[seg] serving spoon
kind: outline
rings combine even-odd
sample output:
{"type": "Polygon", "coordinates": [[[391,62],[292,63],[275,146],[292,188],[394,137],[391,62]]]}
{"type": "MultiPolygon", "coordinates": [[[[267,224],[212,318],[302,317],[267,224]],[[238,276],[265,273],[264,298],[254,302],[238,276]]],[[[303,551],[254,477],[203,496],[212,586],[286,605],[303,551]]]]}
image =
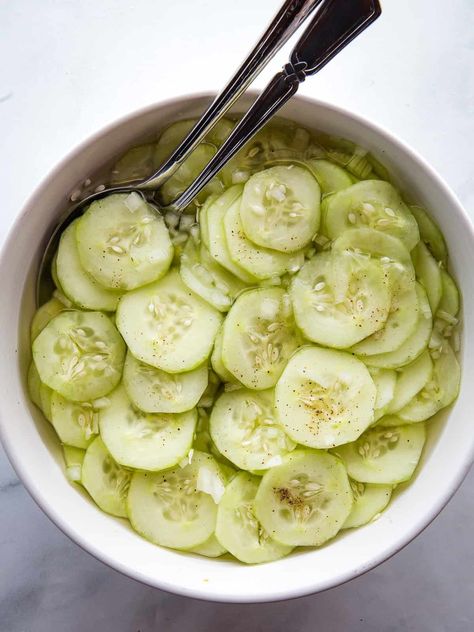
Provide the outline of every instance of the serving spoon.
{"type": "Polygon", "coordinates": [[[68,208],[59,221],[47,245],[40,265],[37,283],[37,300],[39,304],[45,281],[50,275],[49,269],[56,248],[59,235],[70,222],[83,212],[84,208],[92,202],[112,193],[138,193],[159,212],[175,211],[180,214],[201,190],[222,168],[268,121],[297,91],[300,84],[308,77],[316,73],[356,37],[381,15],[381,8],[378,0],[287,0],[257,45],[224,89],[216,98],[171,156],[153,175],[142,181],[123,186],[110,187],[88,195],[68,208]],[[174,173],[214,125],[231,106],[259,72],[318,5],[322,5],[292,51],[288,63],[277,73],[236,126],[201,173],[173,202],[165,206],[156,199],[157,188],[174,173]]]}

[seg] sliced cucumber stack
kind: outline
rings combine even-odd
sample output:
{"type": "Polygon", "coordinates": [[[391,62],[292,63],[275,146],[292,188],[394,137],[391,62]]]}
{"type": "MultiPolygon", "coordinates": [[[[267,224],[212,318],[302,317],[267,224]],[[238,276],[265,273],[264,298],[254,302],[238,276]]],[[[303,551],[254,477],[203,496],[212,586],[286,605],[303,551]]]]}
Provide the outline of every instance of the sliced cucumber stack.
{"type": "Polygon", "coordinates": [[[76,220],[62,234],[58,250],[56,268],[58,281],[64,293],[75,305],[85,309],[115,312],[121,293],[117,291],[107,289],[101,285],[83,269],[79,256],[76,238],[76,229],[80,220],[76,220]]]}
{"type": "Polygon", "coordinates": [[[304,261],[304,254],[300,252],[294,254],[275,250],[256,245],[248,239],[243,229],[240,212],[242,205],[242,198],[239,197],[228,209],[224,217],[224,232],[228,249],[231,259],[248,273],[252,274],[260,280],[281,276],[288,272],[294,272],[300,269],[304,261]]]}
{"type": "Polygon", "coordinates": [[[409,209],[404,203],[396,190],[390,183],[379,180],[364,180],[338,192],[326,199],[323,213],[324,221],[324,231],[330,239],[334,239],[350,228],[367,227],[394,236],[401,240],[410,252],[419,241],[419,232],[417,223],[409,209]]]}
{"type": "Polygon", "coordinates": [[[229,251],[226,238],[224,224],[224,218],[228,210],[241,195],[242,188],[239,184],[227,190],[211,204],[207,208],[204,219],[206,223],[206,231],[208,235],[209,247],[210,254],[214,260],[242,281],[248,284],[252,284],[257,283],[256,277],[234,262],[229,251]]]}
{"type": "MultiPolygon", "coordinates": [[[[51,423],[63,447],[66,477],[73,483],[80,483],[103,511],[128,519],[133,529],[155,544],[210,558],[226,555],[248,564],[271,562],[289,554],[294,547],[321,546],[343,530],[359,527],[376,520],[389,503],[394,487],[412,479],[422,456],[429,419],[456,400],[462,375],[456,354],[460,347],[460,293],[447,267],[447,247],[438,227],[424,208],[407,205],[384,166],[364,149],[348,141],[275,120],[247,143],[181,214],[168,208],[163,216],[138,193],[119,193],[97,200],[63,232],[50,268],[55,288],[30,323],[33,359],[28,371],[29,397],[51,423]]],[[[112,182],[129,182],[148,175],[166,160],[195,121],[183,119],[165,128],[158,142],[153,138],[126,153],[113,168],[112,182]]],[[[193,180],[229,134],[235,122],[223,119],[161,188],[161,198],[169,202],[193,180]]]]}
{"type": "Polygon", "coordinates": [[[251,241],[260,246],[284,252],[294,252],[306,247],[318,230],[320,221],[320,189],[317,181],[309,170],[294,165],[273,167],[255,174],[245,185],[241,204],[240,215],[244,232],[251,241]]]}
{"type": "Polygon", "coordinates": [[[259,487],[260,479],[246,472],[240,472],[227,487],[218,508],[216,534],[218,541],[239,560],[249,564],[267,562],[278,559],[290,553],[293,547],[279,543],[272,539],[260,523],[255,514],[255,497],[259,487]]]}
{"type": "Polygon", "coordinates": [[[183,281],[190,289],[218,310],[224,312],[228,311],[236,297],[246,286],[242,281],[217,263],[210,255],[206,247],[199,248],[193,239],[189,239],[183,251],[181,258],[180,274],[183,281]]]}
{"type": "Polygon", "coordinates": [[[371,367],[387,368],[397,368],[402,367],[414,361],[427,347],[429,343],[432,330],[432,322],[431,311],[426,293],[421,284],[417,283],[415,288],[417,299],[417,320],[414,328],[411,332],[399,346],[393,350],[380,353],[375,353],[367,356],[365,360],[371,367]]]}
{"type": "Polygon", "coordinates": [[[412,214],[413,214],[418,224],[421,239],[428,247],[433,256],[439,261],[446,262],[447,256],[447,250],[444,238],[439,228],[433,219],[428,214],[425,209],[419,206],[413,205],[409,207],[412,214]]]}
{"type": "Polygon", "coordinates": [[[423,421],[433,416],[440,410],[451,404],[456,398],[459,392],[460,378],[460,367],[456,357],[449,343],[444,342],[441,353],[433,358],[433,370],[431,377],[415,397],[404,407],[397,412],[399,416],[405,423],[423,421]]]}
{"type": "Polygon", "coordinates": [[[382,329],[389,314],[391,303],[390,289],[383,266],[377,261],[361,261],[344,251],[340,254],[329,252],[321,252],[307,262],[293,280],[291,287],[291,294],[297,324],[307,338],[320,344],[338,348],[347,348],[382,329]]]}

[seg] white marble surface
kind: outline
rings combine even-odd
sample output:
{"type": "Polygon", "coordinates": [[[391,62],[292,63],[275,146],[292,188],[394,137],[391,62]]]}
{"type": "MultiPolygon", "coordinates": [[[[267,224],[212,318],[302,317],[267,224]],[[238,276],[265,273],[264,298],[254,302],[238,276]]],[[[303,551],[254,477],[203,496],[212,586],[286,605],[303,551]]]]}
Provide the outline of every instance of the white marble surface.
{"type": "MultiPolygon", "coordinates": [[[[151,632],[257,631],[262,632],[359,632],[466,632],[474,627],[474,553],[472,525],[474,519],[473,472],[435,523],[393,559],[353,582],[320,595],[284,603],[252,606],[218,605],[177,597],[142,586],[105,567],[67,539],[39,510],[18,481],[4,454],[0,453],[0,631],[5,632],[151,632]]],[[[79,141],[113,119],[156,100],[183,92],[218,88],[258,34],[280,0],[243,0],[233,3],[216,0],[19,0],[0,4],[0,175],[2,190],[0,242],[29,193],[59,159],[79,141]]],[[[357,111],[396,132],[423,154],[451,185],[466,207],[473,212],[474,190],[472,147],[474,140],[474,3],[470,0],[385,0],[383,18],[319,75],[303,84],[302,93],[328,99],[357,111]]]]}

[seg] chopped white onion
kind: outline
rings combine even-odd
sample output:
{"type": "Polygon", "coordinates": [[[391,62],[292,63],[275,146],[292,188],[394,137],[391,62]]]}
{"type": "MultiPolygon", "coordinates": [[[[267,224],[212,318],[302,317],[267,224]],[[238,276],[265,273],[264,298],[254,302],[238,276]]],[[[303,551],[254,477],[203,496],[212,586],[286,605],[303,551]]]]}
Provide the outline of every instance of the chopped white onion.
{"type": "Polygon", "coordinates": [[[273,467],[278,466],[282,464],[282,459],[280,455],[276,455],[267,461],[266,466],[270,468],[273,467]]]}
{"type": "Polygon", "coordinates": [[[203,466],[199,468],[197,480],[196,489],[211,496],[216,504],[219,503],[224,493],[225,489],[222,481],[218,475],[210,470],[206,467],[203,466]]]}
{"type": "Polygon", "coordinates": [[[79,465],[75,465],[67,467],[66,474],[68,479],[73,482],[76,482],[81,480],[81,465],[77,464],[79,465]]]}
{"type": "Polygon", "coordinates": [[[143,200],[139,194],[135,192],[131,192],[124,200],[124,204],[126,205],[130,212],[134,213],[136,211],[144,204],[143,200]]]}

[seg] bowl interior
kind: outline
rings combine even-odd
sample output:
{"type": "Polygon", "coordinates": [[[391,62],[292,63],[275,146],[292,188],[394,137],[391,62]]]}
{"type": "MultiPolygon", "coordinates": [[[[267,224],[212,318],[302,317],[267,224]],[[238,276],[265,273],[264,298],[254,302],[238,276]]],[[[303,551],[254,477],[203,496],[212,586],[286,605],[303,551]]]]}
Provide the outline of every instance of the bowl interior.
{"type": "MultiPolygon", "coordinates": [[[[102,166],[174,120],[198,115],[209,101],[209,95],[171,100],[132,115],[107,128],[82,145],[63,161],[36,192],[21,213],[6,243],[0,263],[4,300],[0,321],[2,329],[0,379],[5,389],[0,407],[0,429],[2,438],[13,465],[34,498],[59,527],[84,548],[115,568],[145,583],[185,595],[224,601],[265,601],[303,595],[330,587],[356,576],[392,555],[427,525],[444,505],[460,483],[472,461],[474,442],[470,415],[474,402],[472,389],[463,388],[454,406],[430,422],[428,440],[420,467],[414,480],[395,496],[389,507],[378,520],[364,527],[344,532],[320,549],[301,551],[279,561],[259,566],[243,566],[229,559],[212,560],[160,548],[149,543],[132,531],[127,522],[102,513],[79,487],[70,485],[64,475],[60,446],[54,432],[26,397],[25,378],[29,360],[29,324],[35,308],[34,292],[37,269],[44,247],[68,196],[86,177],[99,184],[102,166]]],[[[474,267],[474,242],[471,223],[455,198],[435,173],[411,151],[383,131],[351,114],[323,103],[295,97],[280,114],[305,126],[350,139],[370,150],[389,170],[406,197],[427,207],[441,227],[449,247],[451,268],[464,293],[464,327],[462,349],[469,349],[473,329],[474,299],[467,290],[474,267]]],[[[462,351],[463,385],[473,374],[473,360],[462,351]]],[[[252,99],[240,101],[238,110],[245,109],[252,99]]]]}

